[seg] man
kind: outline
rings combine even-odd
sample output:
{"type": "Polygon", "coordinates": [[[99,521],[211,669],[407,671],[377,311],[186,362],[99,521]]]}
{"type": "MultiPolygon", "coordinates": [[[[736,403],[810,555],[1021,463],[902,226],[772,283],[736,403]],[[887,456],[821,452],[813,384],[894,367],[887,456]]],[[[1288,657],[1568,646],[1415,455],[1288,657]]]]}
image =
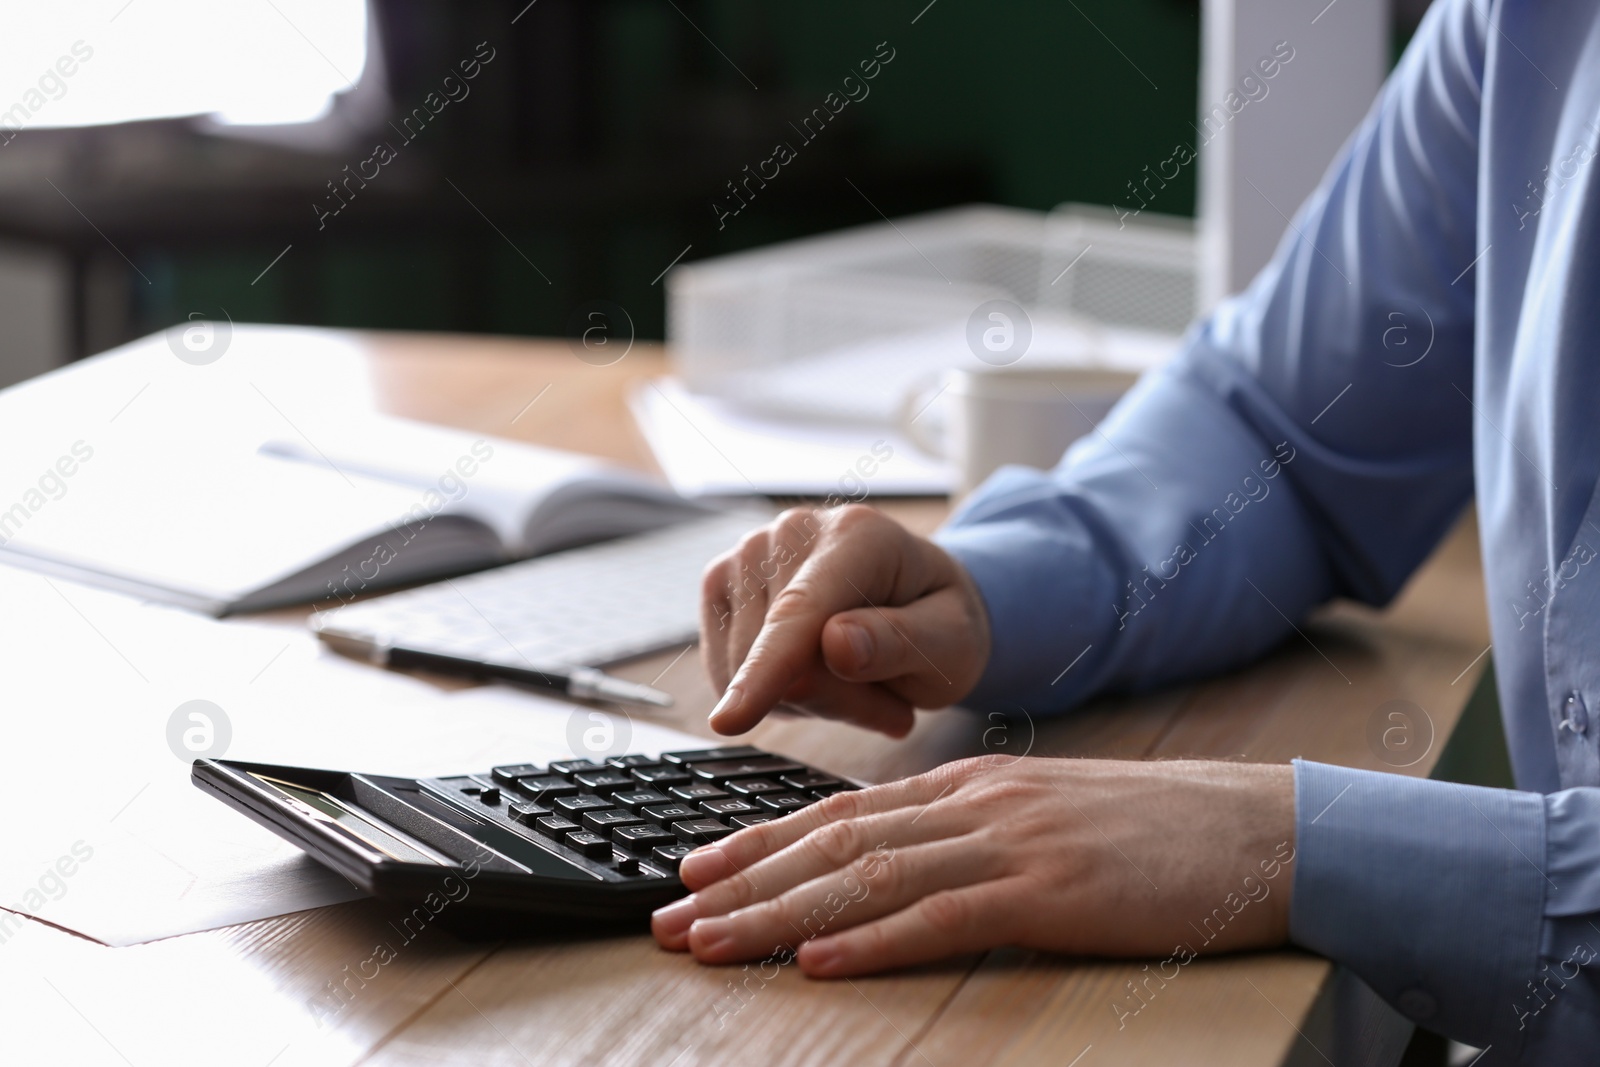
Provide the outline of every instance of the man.
{"type": "Polygon", "coordinates": [[[694,895],[657,913],[657,939],[712,963],[757,958],[795,937],[789,924],[850,873],[893,872],[798,950],[799,966],[816,977],[852,975],[1007,943],[1074,953],[1165,956],[1192,933],[1180,927],[1234,890],[1238,872],[1292,857],[1292,888],[1245,910],[1207,950],[1298,944],[1345,964],[1420,1025],[1491,1051],[1483,1062],[1594,1062],[1600,1043],[1600,564],[1590,565],[1600,547],[1600,254],[1600,11],[1593,2],[1444,0],[1435,4],[1375,105],[1252,286],[1193,331],[1171,366],[1147,379],[1052,472],[1003,469],[929,542],[864,509],[786,515],[708,572],[703,647],[714,682],[726,687],[711,724],[725,734],[747,730],[780,701],[901,736],[916,706],[1063,711],[1098,691],[1147,687],[1243,663],[1282,640],[1294,620],[1336,594],[1383,604],[1477,495],[1501,702],[1520,792],[1482,789],[1325,766],[1025,760],[1004,767],[971,761],[829,801],[694,853],[681,870],[694,895]],[[744,567],[776,575],[756,603],[731,588],[744,567]],[[1384,342],[1398,324],[1410,333],[1406,348],[1384,342]]]}

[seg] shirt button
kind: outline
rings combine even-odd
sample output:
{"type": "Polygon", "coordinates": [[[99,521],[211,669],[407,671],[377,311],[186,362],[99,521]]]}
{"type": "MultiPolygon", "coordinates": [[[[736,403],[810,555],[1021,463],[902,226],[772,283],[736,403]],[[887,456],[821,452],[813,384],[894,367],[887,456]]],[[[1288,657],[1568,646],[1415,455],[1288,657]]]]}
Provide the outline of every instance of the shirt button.
{"type": "Polygon", "coordinates": [[[1406,1016],[1414,1021],[1421,1022],[1431,1019],[1437,1012],[1437,1004],[1432,995],[1419,988],[1412,988],[1402,992],[1398,998],[1398,1008],[1406,1016]]]}
{"type": "Polygon", "coordinates": [[[1569,693],[1565,701],[1563,727],[1571,730],[1578,735],[1585,735],[1589,725],[1589,715],[1581,693],[1575,690],[1569,693]]]}

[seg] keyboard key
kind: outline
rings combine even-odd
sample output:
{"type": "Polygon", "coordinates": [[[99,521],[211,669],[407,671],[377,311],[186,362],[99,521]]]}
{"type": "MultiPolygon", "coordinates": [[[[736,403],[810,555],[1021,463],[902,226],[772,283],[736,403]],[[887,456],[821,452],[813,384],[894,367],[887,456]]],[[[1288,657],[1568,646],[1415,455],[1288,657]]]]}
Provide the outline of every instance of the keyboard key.
{"type": "Polygon", "coordinates": [[[780,781],[794,790],[807,791],[817,788],[843,785],[838,779],[822,774],[810,771],[782,776],[780,781]]]}
{"type": "Polygon", "coordinates": [[[727,790],[732,794],[740,796],[755,796],[763,794],[788,792],[791,788],[773,780],[757,778],[732,781],[728,783],[727,790]]]}
{"type": "Polygon", "coordinates": [[[758,802],[763,808],[782,814],[801,809],[815,802],[812,798],[795,794],[780,794],[759,797],[758,802]]]}
{"type": "Polygon", "coordinates": [[[613,806],[607,798],[591,795],[577,795],[557,798],[553,804],[556,811],[563,814],[574,815],[589,811],[608,809],[613,806]]]}
{"type": "Polygon", "coordinates": [[[720,784],[730,779],[760,777],[804,772],[806,767],[780,757],[762,755],[757,757],[690,764],[690,770],[696,778],[720,784]]]}
{"type": "Polygon", "coordinates": [[[698,801],[724,798],[728,796],[726,792],[712,785],[704,783],[691,783],[670,788],[668,792],[677,799],[688,801],[698,801]]]}
{"type": "Polygon", "coordinates": [[[556,797],[571,795],[578,792],[578,787],[562,778],[553,775],[519,779],[515,785],[518,790],[541,803],[551,803],[556,797]]]}
{"type": "Polygon", "coordinates": [[[677,821],[697,819],[704,815],[697,808],[680,803],[643,808],[640,814],[648,820],[662,826],[668,826],[677,821]]]}
{"type": "Polygon", "coordinates": [[[505,765],[494,767],[491,772],[493,779],[498,782],[509,785],[514,783],[519,778],[537,776],[544,773],[544,769],[536,765],[524,763],[525,764],[505,765]]]}
{"type": "Polygon", "coordinates": [[[773,821],[782,817],[777,813],[767,813],[735,816],[730,821],[734,826],[741,829],[773,821]]]}
{"type": "Polygon", "coordinates": [[[687,844],[674,844],[654,848],[651,853],[652,860],[671,871],[676,872],[682,859],[694,850],[695,846],[687,844]]]}
{"type": "Polygon", "coordinates": [[[820,800],[840,792],[851,791],[855,788],[843,783],[839,783],[833,785],[821,786],[812,789],[808,791],[810,796],[820,800]]]}
{"type": "Polygon", "coordinates": [[[676,766],[656,766],[658,767],[636,768],[630,772],[635,780],[644,785],[660,788],[692,781],[692,776],[686,771],[676,766]]]}
{"type": "Polygon", "coordinates": [[[490,805],[498,805],[501,801],[501,791],[499,787],[490,786],[482,789],[477,797],[482,803],[490,805]]]}
{"type": "Polygon", "coordinates": [[[614,804],[636,814],[644,807],[671,803],[670,798],[658,792],[647,790],[643,791],[626,791],[613,793],[610,798],[614,804]]]}
{"type": "Polygon", "coordinates": [[[733,829],[714,819],[707,818],[674,823],[671,828],[681,841],[687,844],[696,845],[706,844],[732,834],[733,829]]]}
{"type": "Polygon", "coordinates": [[[576,822],[563,816],[554,815],[537,818],[534,824],[537,831],[543,834],[560,840],[566,833],[581,830],[581,826],[576,822]]]}
{"type": "Polygon", "coordinates": [[[566,834],[565,843],[587,857],[597,859],[611,859],[613,852],[610,841],[605,837],[593,832],[580,830],[566,834]]]}
{"type": "Polygon", "coordinates": [[[538,819],[544,816],[552,814],[551,809],[540,805],[527,803],[514,803],[509,810],[509,815],[512,820],[525,825],[531,825],[538,819]]]}
{"type": "Polygon", "coordinates": [[[716,799],[701,801],[698,806],[707,815],[715,817],[726,817],[756,813],[762,810],[749,800],[737,797],[729,797],[722,799],[716,799]]]}
{"type": "Polygon", "coordinates": [[[585,791],[604,795],[622,789],[630,788],[637,783],[625,773],[613,770],[575,774],[572,781],[585,791]]]}
{"type": "Polygon", "coordinates": [[[618,845],[637,853],[649,853],[658,846],[674,845],[677,841],[676,835],[662,827],[646,824],[616,828],[612,835],[613,841],[618,845]]]}
{"type": "Polygon", "coordinates": [[[640,825],[644,820],[628,812],[616,809],[608,809],[600,811],[590,811],[583,814],[582,820],[584,827],[606,837],[611,830],[621,827],[640,825]]]}
{"type": "Polygon", "coordinates": [[[625,771],[643,767],[660,765],[661,760],[657,758],[640,754],[629,754],[608,759],[606,763],[612,768],[625,771]]]}
{"type": "Polygon", "coordinates": [[[575,774],[592,771],[599,771],[607,769],[604,765],[587,759],[569,760],[550,763],[549,769],[550,773],[570,778],[575,774]]]}
{"type": "Polygon", "coordinates": [[[624,855],[616,859],[616,868],[618,873],[626,875],[635,875],[641,873],[640,869],[639,860],[633,856],[624,855]]]}
{"type": "Polygon", "coordinates": [[[662,753],[661,760],[668,763],[686,765],[703,762],[748,759],[768,756],[765,751],[751,746],[730,746],[701,750],[691,750],[662,753]]]}

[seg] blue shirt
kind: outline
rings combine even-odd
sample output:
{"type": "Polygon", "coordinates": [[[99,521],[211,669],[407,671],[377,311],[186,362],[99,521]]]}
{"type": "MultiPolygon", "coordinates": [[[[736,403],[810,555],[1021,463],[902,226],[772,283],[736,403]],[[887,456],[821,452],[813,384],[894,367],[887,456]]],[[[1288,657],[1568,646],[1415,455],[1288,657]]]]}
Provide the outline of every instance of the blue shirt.
{"type": "Polygon", "coordinates": [[[1291,621],[1337,595],[1381,605],[1393,596],[1476,494],[1499,690],[1519,791],[1490,790],[1302,762],[1296,764],[1298,854],[1291,921],[1292,940],[1347,965],[1388,1001],[1428,1028],[1493,1051],[1482,1062],[1592,1063],[1600,1058],[1600,444],[1600,8],[1582,0],[1442,0],[1434,6],[1367,117],[1293,221],[1274,259],[1248,289],[1193,328],[1172,365],[1150,375],[1050,473],[1006,467],[968,500],[938,539],[976,578],[994,626],[992,656],[970,706],[1061,711],[1100,691],[1139,689],[1247,662],[1291,634],[1291,621]]]}

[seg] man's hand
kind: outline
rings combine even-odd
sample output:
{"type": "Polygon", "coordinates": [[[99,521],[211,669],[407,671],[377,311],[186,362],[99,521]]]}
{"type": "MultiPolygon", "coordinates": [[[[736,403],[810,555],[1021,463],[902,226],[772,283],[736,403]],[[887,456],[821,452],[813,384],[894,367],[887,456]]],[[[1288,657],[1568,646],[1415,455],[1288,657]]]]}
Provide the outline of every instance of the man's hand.
{"type": "Polygon", "coordinates": [[[941,708],[962,699],[978,681],[989,655],[989,626],[980,594],[964,569],[942,549],[868,507],[856,505],[835,509],[791,508],[710,565],[704,575],[700,647],[710,679],[723,696],[709,719],[717,733],[732,734],[749,730],[780,702],[793,710],[847,720],[898,738],[911,730],[914,706],[941,708]]]}
{"type": "Polygon", "coordinates": [[[1179,967],[1197,954],[1283,944],[1287,937],[1295,832],[1292,770],[1286,766],[1203,762],[1140,762],[984,757],[945,765],[919,777],[834,796],[780,820],[746,829],[684,858],[679,876],[694,894],[654,913],[653,932],[664,948],[691,951],[701,962],[721,964],[795,950],[802,971],[814,977],[852,976],[1007,945],[1077,954],[1171,956],[1179,967]]]}

